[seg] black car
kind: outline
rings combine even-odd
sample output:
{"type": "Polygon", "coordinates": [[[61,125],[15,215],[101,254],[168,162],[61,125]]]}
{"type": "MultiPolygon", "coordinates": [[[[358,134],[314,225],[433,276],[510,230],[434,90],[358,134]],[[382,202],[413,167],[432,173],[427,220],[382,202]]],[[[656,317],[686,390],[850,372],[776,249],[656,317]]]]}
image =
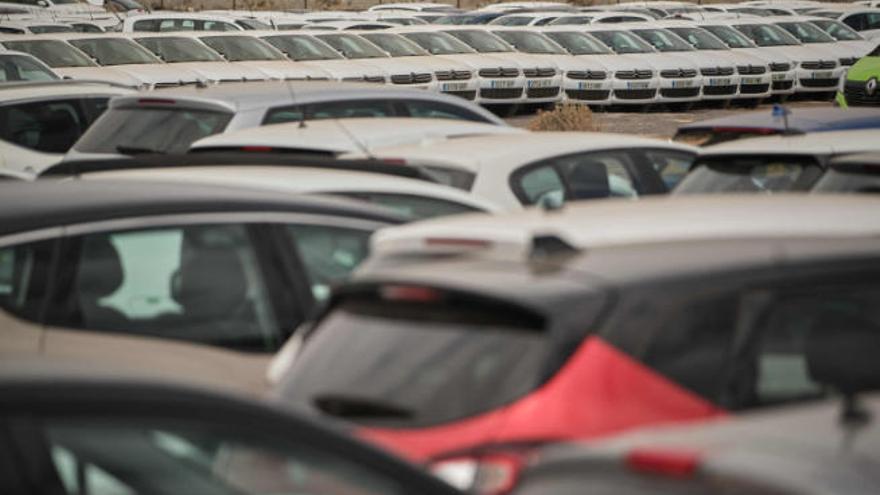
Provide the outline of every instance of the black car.
{"type": "Polygon", "coordinates": [[[454,489],[389,455],[355,441],[345,435],[306,420],[276,406],[202,388],[151,379],[113,369],[95,371],[67,364],[6,361],[0,368],[0,485],[5,495],[89,495],[116,494],[139,495],[233,495],[256,494],[367,495],[457,495],[454,489]]]}

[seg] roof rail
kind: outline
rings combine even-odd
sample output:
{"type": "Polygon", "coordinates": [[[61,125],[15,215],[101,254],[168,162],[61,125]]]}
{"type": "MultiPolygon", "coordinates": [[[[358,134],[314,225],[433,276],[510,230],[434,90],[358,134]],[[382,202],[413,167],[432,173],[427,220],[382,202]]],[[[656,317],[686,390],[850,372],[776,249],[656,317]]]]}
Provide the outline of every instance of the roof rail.
{"type": "Polygon", "coordinates": [[[431,182],[436,182],[431,176],[418,167],[395,165],[372,159],[348,160],[312,154],[280,154],[228,151],[220,153],[178,154],[174,155],[151,154],[125,158],[64,161],[54,165],[42,172],[38,177],[75,177],[82,174],[108,171],[162,168],[177,168],[207,166],[272,166],[296,168],[320,168],[382,174],[431,182]]]}

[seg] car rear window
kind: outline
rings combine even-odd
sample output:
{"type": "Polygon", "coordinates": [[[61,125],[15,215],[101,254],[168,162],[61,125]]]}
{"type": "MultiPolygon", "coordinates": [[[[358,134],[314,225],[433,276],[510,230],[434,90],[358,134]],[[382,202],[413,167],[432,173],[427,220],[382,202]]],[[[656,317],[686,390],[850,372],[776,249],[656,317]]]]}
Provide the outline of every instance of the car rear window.
{"type": "Polygon", "coordinates": [[[873,165],[846,164],[841,166],[834,166],[825,173],[822,178],[815,185],[813,190],[818,192],[833,193],[880,193],[880,167],[873,165]]]}
{"type": "Polygon", "coordinates": [[[281,385],[281,393],[284,398],[329,414],[358,422],[388,426],[406,427],[438,424],[478,414],[511,402],[532,390],[542,382],[550,348],[550,339],[541,316],[515,306],[477,299],[424,287],[382,286],[375,293],[351,296],[340,303],[314,327],[281,385]]]}
{"type": "Polygon", "coordinates": [[[780,156],[768,155],[747,156],[716,156],[703,158],[696,162],[689,173],[675,189],[675,194],[726,193],[766,193],[805,190],[817,180],[821,172],[819,162],[811,155],[784,155],[780,156]]]}
{"type": "Polygon", "coordinates": [[[457,214],[477,212],[481,210],[472,206],[447,200],[416,195],[406,194],[380,193],[370,192],[342,192],[337,194],[377,204],[389,208],[411,220],[417,220],[457,214]]]}
{"type": "Polygon", "coordinates": [[[113,108],[106,112],[83,136],[74,148],[79,152],[94,153],[132,154],[147,153],[184,153],[192,143],[204,137],[222,132],[232,118],[232,114],[216,111],[179,108],[161,108],[144,106],[136,108],[113,108]]]}

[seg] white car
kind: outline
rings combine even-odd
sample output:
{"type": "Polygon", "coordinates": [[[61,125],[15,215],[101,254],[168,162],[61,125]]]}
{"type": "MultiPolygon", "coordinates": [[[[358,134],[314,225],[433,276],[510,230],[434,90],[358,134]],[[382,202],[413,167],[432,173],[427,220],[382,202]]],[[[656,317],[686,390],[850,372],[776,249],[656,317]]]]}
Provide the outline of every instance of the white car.
{"type": "Polygon", "coordinates": [[[167,64],[195,72],[201,80],[211,83],[237,82],[267,80],[268,76],[263,72],[253,67],[236,62],[228,62],[220,55],[198,40],[191,37],[171,34],[132,33],[132,39],[158,57],[167,64]]]}
{"type": "Polygon", "coordinates": [[[375,5],[368,8],[366,12],[371,12],[392,11],[397,10],[404,11],[429,13],[452,13],[460,11],[449,4],[444,3],[422,2],[403,2],[401,3],[387,3],[375,5]]]}
{"type": "Polygon", "coordinates": [[[44,34],[55,33],[76,32],[71,25],[54,22],[41,22],[37,19],[29,21],[10,21],[4,20],[0,21],[0,33],[9,34],[44,34]]]}
{"type": "Polygon", "coordinates": [[[268,43],[250,34],[243,33],[210,34],[204,33],[185,33],[196,38],[228,61],[249,67],[265,74],[267,78],[278,80],[331,80],[330,74],[318,67],[312,65],[307,62],[292,62],[281,52],[268,43]]]}
{"type": "Polygon", "coordinates": [[[295,32],[272,32],[253,32],[252,34],[267,42],[286,55],[288,59],[297,62],[305,62],[329,74],[331,78],[337,81],[379,83],[387,83],[387,78],[384,71],[374,65],[360,61],[347,59],[340,54],[332,47],[310,34],[295,32]]]}
{"type": "Polygon", "coordinates": [[[548,23],[547,26],[560,26],[564,25],[568,26],[609,23],[634,22],[650,22],[655,19],[647,15],[633,12],[619,11],[621,12],[611,12],[565,13],[560,15],[548,23]]]}
{"type": "Polygon", "coordinates": [[[74,146],[64,159],[117,157],[125,154],[185,152],[193,142],[210,135],[277,123],[353,117],[414,117],[452,119],[506,126],[505,122],[485,110],[460,98],[413,89],[369,84],[294,81],[286,82],[265,82],[233,83],[202,87],[190,87],[140,93],[127,97],[120,97],[111,102],[110,108],[74,146]]]}
{"type": "Polygon", "coordinates": [[[330,21],[319,23],[307,24],[301,28],[305,31],[345,31],[356,30],[360,31],[375,30],[381,30],[396,27],[398,24],[376,21],[365,20],[330,21]]]}
{"type": "Polygon", "coordinates": [[[60,79],[59,75],[38,59],[26,53],[13,51],[0,51],[0,82],[5,83],[27,81],[48,81],[60,79]]]}
{"type": "MultiPolygon", "coordinates": [[[[761,100],[771,95],[772,78],[768,61],[754,55],[740,51],[733,50],[720,39],[706,30],[691,23],[679,21],[662,21],[655,24],[672,32],[702,53],[712,56],[718,56],[720,60],[726,59],[732,61],[735,66],[738,83],[738,87],[735,94],[736,98],[761,100]]],[[[711,87],[712,75],[704,73],[703,76],[709,76],[709,84],[705,84],[703,90],[704,97],[711,87]]]]}
{"type": "Polygon", "coordinates": [[[492,12],[529,9],[543,10],[569,11],[573,9],[568,3],[544,1],[529,1],[517,2],[508,2],[490,3],[477,10],[492,12]]]}
{"type": "MultiPolygon", "coordinates": [[[[814,24],[839,42],[839,43],[858,48],[868,45],[869,47],[876,46],[876,41],[872,42],[866,39],[860,34],[848,26],[836,20],[818,17],[807,17],[810,23],[814,24]]],[[[841,59],[841,64],[848,67],[856,63],[858,59],[841,59]]],[[[870,50],[864,54],[870,53],[870,50]]]]}
{"type": "MultiPolygon", "coordinates": [[[[821,47],[838,56],[838,60],[843,67],[851,66],[859,59],[871,52],[876,44],[866,40],[846,41],[840,41],[813,23],[809,17],[786,17],[772,19],[771,22],[785,30],[805,45],[821,47]]],[[[831,19],[826,21],[833,22],[831,19]]]]}
{"type": "Polygon", "coordinates": [[[40,82],[12,83],[0,85],[0,115],[4,115],[4,125],[0,126],[0,159],[4,168],[27,174],[37,174],[47,167],[59,161],[75,142],[104,111],[110,98],[130,94],[131,90],[107,84],[57,80],[40,82]]]}
{"type": "Polygon", "coordinates": [[[433,56],[417,44],[397,33],[389,32],[373,32],[369,33],[360,33],[361,37],[372,43],[393,57],[406,61],[411,60],[433,67],[435,82],[435,90],[444,93],[461,97],[470,100],[475,100],[479,87],[477,75],[467,64],[440,56],[433,56]]]}
{"type": "MultiPolygon", "coordinates": [[[[564,200],[596,199],[610,197],[635,197],[648,194],[659,194],[668,190],[664,175],[686,171],[697,152],[694,148],[664,141],[615,134],[568,132],[540,132],[457,138],[449,140],[369,150],[370,157],[421,168],[445,178],[445,183],[471,192],[510,211],[547,201],[558,203],[564,200]]],[[[347,157],[363,157],[368,155],[359,153],[347,157]]]]}
{"type": "Polygon", "coordinates": [[[488,25],[493,26],[504,26],[508,27],[521,26],[540,26],[547,25],[565,12],[529,12],[527,13],[522,13],[510,14],[499,17],[491,21],[488,25]]]}
{"type": "Polygon", "coordinates": [[[810,11],[808,15],[823,17],[836,20],[842,22],[868,39],[880,38],[880,10],[873,8],[847,8],[834,5],[834,7],[825,9],[810,11]]]}
{"type": "Polygon", "coordinates": [[[524,133],[525,131],[516,128],[479,122],[436,118],[344,118],[313,121],[305,123],[293,122],[261,126],[213,135],[194,142],[190,147],[190,152],[214,152],[252,150],[263,152],[295,152],[309,154],[336,156],[347,153],[361,152],[367,154],[376,148],[437,141],[453,138],[493,134],[524,133]]]}
{"type": "Polygon", "coordinates": [[[128,16],[124,19],[121,28],[122,32],[141,32],[194,31],[241,31],[247,28],[238,24],[233,20],[225,16],[190,13],[182,13],[162,12],[160,13],[143,14],[128,16]]]}

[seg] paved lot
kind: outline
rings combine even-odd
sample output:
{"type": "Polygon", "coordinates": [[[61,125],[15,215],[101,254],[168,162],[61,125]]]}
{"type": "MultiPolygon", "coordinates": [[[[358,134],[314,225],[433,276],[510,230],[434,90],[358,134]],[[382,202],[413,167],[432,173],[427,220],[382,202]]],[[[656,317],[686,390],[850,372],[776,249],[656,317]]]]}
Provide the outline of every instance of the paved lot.
{"type": "MultiPolygon", "coordinates": [[[[594,118],[599,124],[602,131],[668,138],[672,137],[678,126],[687,123],[739,113],[753,111],[764,111],[769,112],[773,109],[771,104],[765,104],[753,110],[735,107],[726,109],[714,108],[701,108],[686,112],[665,112],[659,111],[594,113],[594,118]]],[[[790,108],[815,107],[830,106],[831,102],[800,101],[785,104],[790,108]]],[[[510,124],[519,127],[527,127],[534,115],[524,115],[506,119],[510,124]]]]}

